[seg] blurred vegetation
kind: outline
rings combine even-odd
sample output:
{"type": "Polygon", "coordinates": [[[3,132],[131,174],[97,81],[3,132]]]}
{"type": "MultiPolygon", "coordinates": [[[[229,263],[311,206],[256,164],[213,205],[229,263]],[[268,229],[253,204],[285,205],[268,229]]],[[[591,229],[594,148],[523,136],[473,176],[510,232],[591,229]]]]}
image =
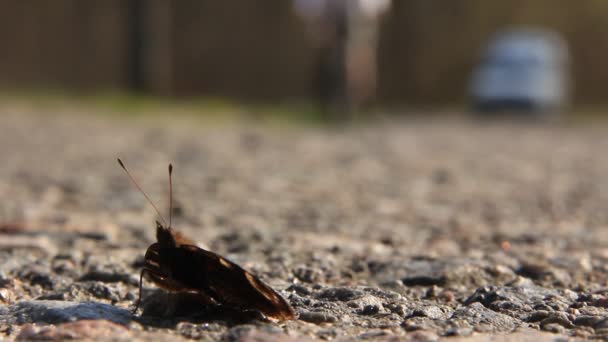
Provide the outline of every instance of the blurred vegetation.
{"type": "MultiPolygon", "coordinates": [[[[270,126],[325,126],[333,123],[330,117],[316,107],[309,104],[268,104],[229,100],[225,98],[195,97],[179,98],[163,97],[123,92],[100,92],[92,94],[76,93],[64,90],[34,89],[16,91],[8,91],[0,95],[0,108],[11,111],[16,109],[34,113],[58,113],[100,116],[108,116],[124,119],[140,119],[138,118],[165,120],[192,120],[205,124],[218,125],[248,122],[270,126]]],[[[365,115],[366,120],[375,115],[365,115]]]]}

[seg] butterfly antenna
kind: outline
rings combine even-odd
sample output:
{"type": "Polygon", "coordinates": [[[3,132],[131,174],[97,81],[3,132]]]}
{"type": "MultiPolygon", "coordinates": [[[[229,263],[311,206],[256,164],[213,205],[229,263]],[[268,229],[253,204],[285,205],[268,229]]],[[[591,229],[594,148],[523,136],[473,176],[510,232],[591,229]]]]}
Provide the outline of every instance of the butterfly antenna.
{"type": "Polygon", "coordinates": [[[169,176],[169,228],[171,228],[172,222],[172,217],[173,207],[172,205],[173,201],[172,190],[172,171],[173,169],[172,164],[169,164],[168,168],[169,176]]]}
{"type": "Polygon", "coordinates": [[[148,196],[138,184],[132,176],[119,157],[118,160],[117,158],[119,164],[123,169],[134,184],[144,196],[155,210],[165,225],[167,224],[161,213],[148,196]]]}

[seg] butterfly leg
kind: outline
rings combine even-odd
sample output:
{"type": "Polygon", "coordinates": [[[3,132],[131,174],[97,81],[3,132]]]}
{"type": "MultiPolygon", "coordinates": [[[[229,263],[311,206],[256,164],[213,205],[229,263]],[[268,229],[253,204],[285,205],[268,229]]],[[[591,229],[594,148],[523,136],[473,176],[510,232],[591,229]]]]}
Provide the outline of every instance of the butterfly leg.
{"type": "Polygon", "coordinates": [[[270,320],[264,313],[259,310],[251,309],[242,309],[241,313],[243,318],[245,319],[252,320],[256,320],[264,322],[270,322],[270,320]]]}
{"type": "Polygon", "coordinates": [[[142,292],[143,276],[146,271],[146,269],[142,269],[141,274],[140,272],[139,289],[139,294],[138,299],[135,306],[134,310],[132,312],[133,316],[137,311],[140,305],[141,301],[142,292]]]}

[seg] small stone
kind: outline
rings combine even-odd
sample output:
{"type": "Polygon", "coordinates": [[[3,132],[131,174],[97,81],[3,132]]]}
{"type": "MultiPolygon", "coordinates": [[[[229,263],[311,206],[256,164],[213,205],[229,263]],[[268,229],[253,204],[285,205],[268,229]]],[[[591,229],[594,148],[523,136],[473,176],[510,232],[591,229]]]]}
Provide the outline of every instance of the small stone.
{"type": "Polygon", "coordinates": [[[131,320],[132,314],[127,310],[123,309],[106,304],[91,302],[75,302],[63,301],[35,300],[33,301],[23,301],[8,307],[5,314],[0,311],[0,320],[5,319],[16,324],[33,323],[45,323],[54,324],[78,320],[106,320],[121,324],[126,324],[131,320]]]}
{"type": "Polygon", "coordinates": [[[299,318],[300,320],[308,322],[317,324],[326,323],[332,323],[337,322],[337,317],[334,316],[328,313],[321,312],[301,311],[303,312],[299,312],[299,318]]]}
{"type": "Polygon", "coordinates": [[[477,332],[510,332],[518,325],[518,321],[512,317],[493,311],[476,302],[466,307],[461,307],[455,310],[450,319],[453,322],[467,322],[470,326],[474,327],[477,332]]]}
{"type": "Polygon", "coordinates": [[[316,334],[317,337],[324,340],[332,340],[336,338],[338,336],[339,332],[336,328],[326,328],[328,329],[323,329],[318,331],[316,334]]]}
{"type": "Polygon", "coordinates": [[[60,341],[68,339],[98,339],[119,338],[126,334],[128,330],[125,326],[121,325],[105,320],[80,320],[78,321],[65,323],[55,326],[53,325],[39,326],[35,324],[28,324],[24,325],[16,339],[19,340],[41,340],[60,341]]]}
{"type": "Polygon", "coordinates": [[[590,338],[595,332],[593,328],[589,327],[578,327],[572,331],[572,336],[584,339],[590,339],[590,338]]]}
{"type": "Polygon", "coordinates": [[[551,312],[547,310],[538,310],[530,314],[526,320],[528,322],[538,322],[545,319],[550,316],[550,314],[551,312]]]}
{"type": "Polygon", "coordinates": [[[251,332],[255,330],[255,325],[245,324],[243,325],[239,325],[231,328],[225,333],[223,337],[224,337],[223,340],[230,341],[242,341],[244,337],[245,336],[249,334],[251,332]]]}
{"type": "Polygon", "coordinates": [[[260,329],[255,329],[247,332],[243,335],[236,341],[243,342],[260,342],[265,341],[288,342],[313,342],[312,338],[297,336],[291,336],[286,334],[282,332],[275,332],[263,331],[260,329]]]}
{"type": "Polygon", "coordinates": [[[608,298],[604,297],[600,297],[602,298],[598,298],[593,301],[592,305],[597,307],[608,308],[608,298]]]}
{"type": "Polygon", "coordinates": [[[434,170],[431,174],[431,177],[434,183],[440,185],[448,183],[451,177],[451,174],[449,170],[443,168],[439,168],[434,170]]]}
{"type": "Polygon", "coordinates": [[[534,306],[534,310],[546,312],[553,311],[555,310],[550,306],[545,303],[540,303],[534,306]]]}
{"type": "Polygon", "coordinates": [[[517,274],[530,279],[539,280],[546,276],[550,274],[551,270],[550,265],[543,263],[539,262],[539,263],[526,262],[521,265],[516,271],[517,274]]]}
{"type": "Polygon", "coordinates": [[[521,311],[525,307],[520,303],[508,301],[494,301],[490,306],[491,309],[495,311],[502,312],[517,311],[521,311]]]}
{"type": "Polygon", "coordinates": [[[177,325],[176,329],[179,334],[187,338],[192,339],[200,339],[206,336],[211,332],[217,332],[221,330],[220,324],[214,323],[208,323],[196,324],[189,322],[181,322],[177,325]]]}
{"type": "Polygon", "coordinates": [[[41,251],[47,253],[51,255],[57,253],[57,247],[53,241],[46,236],[26,235],[0,235],[0,250],[23,249],[33,249],[41,251]]]}
{"type": "Polygon", "coordinates": [[[599,329],[608,329],[608,319],[606,318],[600,320],[593,325],[594,329],[598,330],[599,329]]]}
{"type": "Polygon", "coordinates": [[[456,300],[456,296],[455,296],[454,292],[448,290],[446,291],[442,291],[444,292],[440,293],[439,298],[444,300],[446,302],[452,302],[456,300]]]}
{"type": "Polygon", "coordinates": [[[357,313],[360,315],[373,315],[377,314],[380,310],[379,306],[375,305],[365,305],[363,309],[358,311],[357,313]]]}
{"type": "Polygon", "coordinates": [[[384,330],[373,330],[364,333],[357,336],[357,339],[366,340],[373,339],[377,339],[383,336],[387,336],[390,333],[384,330]]]}
{"type": "Polygon", "coordinates": [[[570,329],[575,327],[573,323],[570,320],[567,314],[563,312],[550,312],[548,316],[541,321],[540,322],[540,326],[542,327],[548,324],[558,324],[566,328],[570,329]]]}
{"type": "Polygon", "coordinates": [[[597,325],[599,321],[600,323],[604,318],[600,316],[582,315],[577,317],[576,317],[573,322],[576,326],[588,326],[592,327],[597,325]]]}
{"type": "Polygon", "coordinates": [[[423,330],[417,330],[419,331],[414,331],[407,334],[408,341],[425,342],[432,342],[440,340],[439,339],[439,337],[436,332],[423,330]]]}
{"type": "Polygon", "coordinates": [[[293,291],[297,293],[298,295],[302,296],[306,296],[310,295],[311,291],[309,289],[302,285],[298,284],[292,284],[291,286],[287,288],[287,291],[293,291]]]}
{"type": "Polygon", "coordinates": [[[361,297],[365,294],[361,291],[344,287],[336,287],[334,288],[329,288],[324,290],[317,294],[316,298],[324,299],[332,301],[348,301],[356,299],[361,297]]]}
{"type": "Polygon", "coordinates": [[[424,275],[422,276],[416,276],[406,277],[402,279],[402,283],[406,286],[431,286],[435,285],[440,286],[444,286],[447,282],[447,277],[443,275],[429,276],[424,275]]]}
{"type": "Polygon", "coordinates": [[[427,317],[431,319],[436,319],[445,318],[445,314],[441,309],[441,308],[434,306],[426,306],[426,307],[415,309],[410,316],[427,317]]]}
{"type": "Polygon", "coordinates": [[[517,276],[516,278],[506,284],[507,286],[523,288],[536,286],[532,280],[528,278],[521,276],[517,276]]]}
{"type": "Polygon", "coordinates": [[[307,283],[316,283],[320,282],[323,277],[323,272],[319,269],[314,269],[310,267],[300,266],[293,271],[294,276],[301,281],[307,283]]]}
{"type": "Polygon", "coordinates": [[[531,308],[542,309],[537,311],[547,311],[564,310],[570,305],[574,303],[568,298],[561,296],[557,290],[534,285],[532,286],[509,286],[499,287],[493,286],[480,288],[475,291],[476,292],[464,301],[465,305],[479,302],[491,310],[507,314],[522,320],[526,320],[531,317],[526,313],[534,310],[531,308]]]}
{"type": "Polygon", "coordinates": [[[364,288],[364,292],[370,294],[375,297],[387,300],[392,300],[390,301],[399,300],[403,297],[398,293],[390,290],[377,289],[379,288],[366,287],[368,288],[364,288]]]}
{"type": "Polygon", "coordinates": [[[12,278],[11,278],[8,276],[2,271],[0,271],[0,288],[6,287],[10,285],[12,282],[12,278]]]}
{"type": "Polygon", "coordinates": [[[114,228],[113,229],[114,225],[107,225],[103,231],[97,231],[79,232],[78,235],[83,238],[98,241],[105,241],[109,240],[107,233],[104,231],[112,231],[117,229],[118,228],[114,228]]]}
{"type": "Polygon", "coordinates": [[[425,298],[428,299],[433,299],[438,297],[438,296],[441,292],[442,291],[441,288],[435,285],[432,285],[427,291],[425,295],[425,298]]]}
{"type": "Polygon", "coordinates": [[[400,304],[389,303],[384,306],[386,309],[392,313],[396,314],[400,316],[404,316],[406,312],[404,306],[400,304]]]}
{"type": "Polygon", "coordinates": [[[21,271],[18,275],[19,278],[29,282],[32,285],[38,285],[46,289],[52,289],[58,280],[51,274],[45,270],[43,270],[38,267],[28,268],[21,271]]]}
{"type": "Polygon", "coordinates": [[[445,336],[451,337],[456,336],[468,336],[472,335],[474,331],[471,328],[467,327],[453,327],[448,329],[447,329],[445,333],[445,336]]]}
{"type": "Polygon", "coordinates": [[[414,331],[428,329],[430,325],[429,323],[430,319],[423,317],[415,317],[409,316],[403,321],[401,325],[405,331],[414,331]]]}
{"type": "Polygon", "coordinates": [[[600,316],[607,314],[605,309],[592,306],[583,306],[578,309],[579,310],[581,315],[600,316]]]}
{"type": "Polygon", "coordinates": [[[113,289],[111,287],[99,282],[91,282],[87,287],[87,291],[97,298],[106,299],[111,301],[114,303],[119,302],[120,298],[119,294],[113,289]]]}
{"type": "Polygon", "coordinates": [[[112,271],[94,270],[90,270],[81,277],[79,281],[98,281],[107,283],[120,282],[133,285],[138,285],[138,280],[129,274],[112,271]]]}
{"type": "Polygon", "coordinates": [[[0,303],[4,303],[7,304],[11,302],[12,294],[11,296],[11,291],[5,288],[0,288],[0,303]]]}
{"type": "Polygon", "coordinates": [[[541,329],[545,331],[551,332],[557,334],[565,334],[566,330],[566,328],[560,324],[554,323],[548,323],[550,324],[541,325],[541,329]]]}

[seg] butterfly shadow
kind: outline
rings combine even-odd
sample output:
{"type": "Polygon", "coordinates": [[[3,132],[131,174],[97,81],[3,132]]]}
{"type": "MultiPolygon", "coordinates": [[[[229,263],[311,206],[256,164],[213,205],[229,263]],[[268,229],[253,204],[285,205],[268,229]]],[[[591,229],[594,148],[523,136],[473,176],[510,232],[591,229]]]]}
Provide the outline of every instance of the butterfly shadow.
{"type": "Polygon", "coordinates": [[[155,327],[167,328],[171,328],[182,322],[201,323],[220,322],[230,327],[252,322],[270,322],[261,312],[253,310],[243,310],[210,302],[208,299],[196,293],[173,293],[160,290],[156,290],[151,293],[147,294],[141,305],[141,316],[134,315],[133,319],[143,325],[155,327]]]}

